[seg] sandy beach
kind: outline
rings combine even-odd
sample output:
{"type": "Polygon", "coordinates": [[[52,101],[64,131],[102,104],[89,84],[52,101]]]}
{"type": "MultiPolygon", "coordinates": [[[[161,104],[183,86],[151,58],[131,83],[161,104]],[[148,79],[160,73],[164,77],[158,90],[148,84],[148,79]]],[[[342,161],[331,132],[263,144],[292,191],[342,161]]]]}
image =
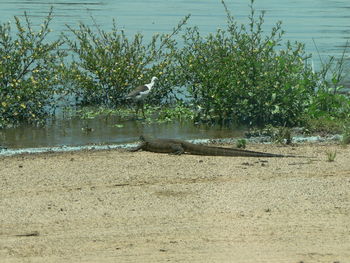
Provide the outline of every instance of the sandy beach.
{"type": "Polygon", "coordinates": [[[313,262],[342,263],[350,262],[350,147],[327,143],[287,146],[252,144],[246,149],[266,152],[312,156],[316,158],[257,158],[200,156],[184,155],[178,156],[145,152],[128,152],[124,150],[90,151],[13,156],[0,158],[0,186],[1,190],[0,209],[0,262],[204,262],[268,262],[309,263],[313,262]],[[336,152],[335,162],[328,162],[326,152],[336,152]]]}

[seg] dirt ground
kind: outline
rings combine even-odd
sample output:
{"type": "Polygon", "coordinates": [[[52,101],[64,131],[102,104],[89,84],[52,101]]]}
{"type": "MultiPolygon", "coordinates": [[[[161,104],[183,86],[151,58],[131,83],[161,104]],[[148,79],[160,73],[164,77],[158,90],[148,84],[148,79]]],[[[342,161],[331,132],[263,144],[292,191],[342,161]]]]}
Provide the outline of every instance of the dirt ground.
{"type": "Polygon", "coordinates": [[[307,263],[312,262],[343,263],[350,262],[350,147],[345,148],[334,144],[303,144],[294,146],[262,145],[250,145],[247,149],[277,153],[299,154],[317,157],[312,159],[306,158],[266,158],[214,157],[183,155],[179,156],[142,152],[131,153],[120,150],[29,155],[0,158],[0,262],[230,262],[270,262],[307,263]],[[326,153],[337,151],[335,162],[328,162],[326,153]]]}

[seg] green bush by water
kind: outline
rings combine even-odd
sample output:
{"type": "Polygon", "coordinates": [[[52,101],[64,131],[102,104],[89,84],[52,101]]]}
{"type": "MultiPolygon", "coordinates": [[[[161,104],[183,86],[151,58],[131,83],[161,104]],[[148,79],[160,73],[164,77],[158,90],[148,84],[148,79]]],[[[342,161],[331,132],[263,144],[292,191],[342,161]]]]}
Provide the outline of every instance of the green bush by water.
{"type": "Polygon", "coordinates": [[[231,13],[226,9],[228,22],[226,30],[219,30],[215,33],[203,37],[197,28],[190,28],[184,36],[185,44],[183,49],[178,50],[178,62],[181,66],[179,75],[181,84],[186,86],[198,111],[197,120],[219,123],[234,122],[256,125],[272,124],[277,125],[297,125],[300,121],[300,117],[308,106],[316,88],[317,77],[309,67],[305,66],[306,57],[303,44],[299,43],[292,44],[288,42],[284,48],[281,43],[284,32],[281,28],[281,22],[278,22],[268,35],[263,32],[264,14],[256,15],[252,5],[248,25],[238,25],[231,13]]]}
{"type": "Polygon", "coordinates": [[[82,101],[82,105],[94,105],[112,107],[118,107],[122,106],[126,103],[125,96],[134,88],[145,83],[149,83],[153,76],[157,76],[160,80],[157,83],[157,90],[153,92],[150,100],[153,104],[157,104],[169,98],[175,83],[172,81],[175,69],[174,64],[172,64],[172,52],[175,48],[175,43],[172,38],[188,20],[190,16],[186,16],[173,30],[171,34],[153,35],[150,43],[144,44],[143,37],[140,33],[135,34],[133,39],[129,39],[123,30],[119,29],[114,20],[113,25],[112,32],[106,32],[95,25],[95,30],[81,23],[78,29],[69,28],[75,37],[73,40],[65,34],[65,40],[73,51],[75,56],[73,63],[68,66],[66,72],[66,79],[73,84],[74,92],[82,101]]]}
{"type": "Polygon", "coordinates": [[[49,24],[52,19],[52,9],[43,23],[37,31],[34,30],[26,13],[25,14],[25,23],[21,22],[19,18],[15,17],[16,32],[12,33],[10,23],[5,23],[0,26],[0,127],[23,122],[39,122],[44,120],[49,113],[48,106],[54,106],[57,102],[57,96],[54,100],[54,95],[63,92],[59,89],[60,77],[60,63],[66,53],[58,48],[64,43],[59,40],[49,42],[45,41],[50,31],[49,24]]]}
{"type": "Polygon", "coordinates": [[[310,57],[306,54],[303,43],[282,43],[284,33],[279,22],[267,33],[262,30],[264,22],[264,13],[256,14],[251,0],[251,9],[248,25],[238,24],[223,2],[227,17],[227,27],[204,37],[197,27],[188,27],[182,35],[183,42],[176,42],[172,36],[179,34],[189,18],[187,15],[169,34],[154,35],[147,44],[140,33],[131,38],[114,23],[111,33],[101,30],[95,23],[95,27],[89,27],[81,23],[78,28],[69,27],[69,33],[65,33],[59,40],[48,42],[46,38],[50,31],[49,24],[52,19],[52,9],[38,31],[34,31],[26,13],[24,27],[20,20],[16,18],[16,32],[12,32],[10,24],[6,23],[0,26],[0,126],[29,122],[43,121],[57,104],[58,97],[68,94],[76,96],[81,105],[97,107],[97,111],[89,109],[87,117],[111,110],[126,119],[130,110],[125,109],[125,95],[133,88],[141,84],[149,82],[152,76],[157,76],[159,81],[147,100],[146,121],[155,118],[160,121],[170,121],[174,119],[192,119],[196,122],[215,124],[246,124],[254,126],[271,125],[285,127],[302,125],[316,130],[319,123],[323,123],[326,130],[331,127],[329,123],[340,122],[350,117],[350,102],[348,97],[338,93],[341,78],[344,74],[344,59],[346,48],[341,59],[337,61],[333,58],[323,64],[322,71],[314,73],[306,62],[310,57]],[[71,49],[72,61],[63,60],[66,55],[62,45],[71,49]]]}

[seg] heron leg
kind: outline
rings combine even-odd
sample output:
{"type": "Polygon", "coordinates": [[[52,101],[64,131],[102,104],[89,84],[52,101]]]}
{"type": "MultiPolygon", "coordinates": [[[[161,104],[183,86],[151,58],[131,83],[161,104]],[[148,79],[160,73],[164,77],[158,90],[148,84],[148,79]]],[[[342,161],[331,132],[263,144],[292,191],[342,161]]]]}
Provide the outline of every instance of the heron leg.
{"type": "Polygon", "coordinates": [[[142,102],[142,109],[141,107],[142,111],[143,117],[146,118],[145,116],[144,109],[144,104],[142,102]]]}

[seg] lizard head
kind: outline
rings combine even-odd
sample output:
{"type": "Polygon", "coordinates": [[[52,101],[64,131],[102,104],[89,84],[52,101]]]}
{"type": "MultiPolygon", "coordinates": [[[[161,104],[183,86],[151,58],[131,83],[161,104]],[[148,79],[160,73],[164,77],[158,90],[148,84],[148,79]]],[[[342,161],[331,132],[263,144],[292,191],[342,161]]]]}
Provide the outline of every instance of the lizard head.
{"type": "Polygon", "coordinates": [[[142,135],[139,137],[140,141],[145,141],[146,140],[144,136],[142,135]]]}

